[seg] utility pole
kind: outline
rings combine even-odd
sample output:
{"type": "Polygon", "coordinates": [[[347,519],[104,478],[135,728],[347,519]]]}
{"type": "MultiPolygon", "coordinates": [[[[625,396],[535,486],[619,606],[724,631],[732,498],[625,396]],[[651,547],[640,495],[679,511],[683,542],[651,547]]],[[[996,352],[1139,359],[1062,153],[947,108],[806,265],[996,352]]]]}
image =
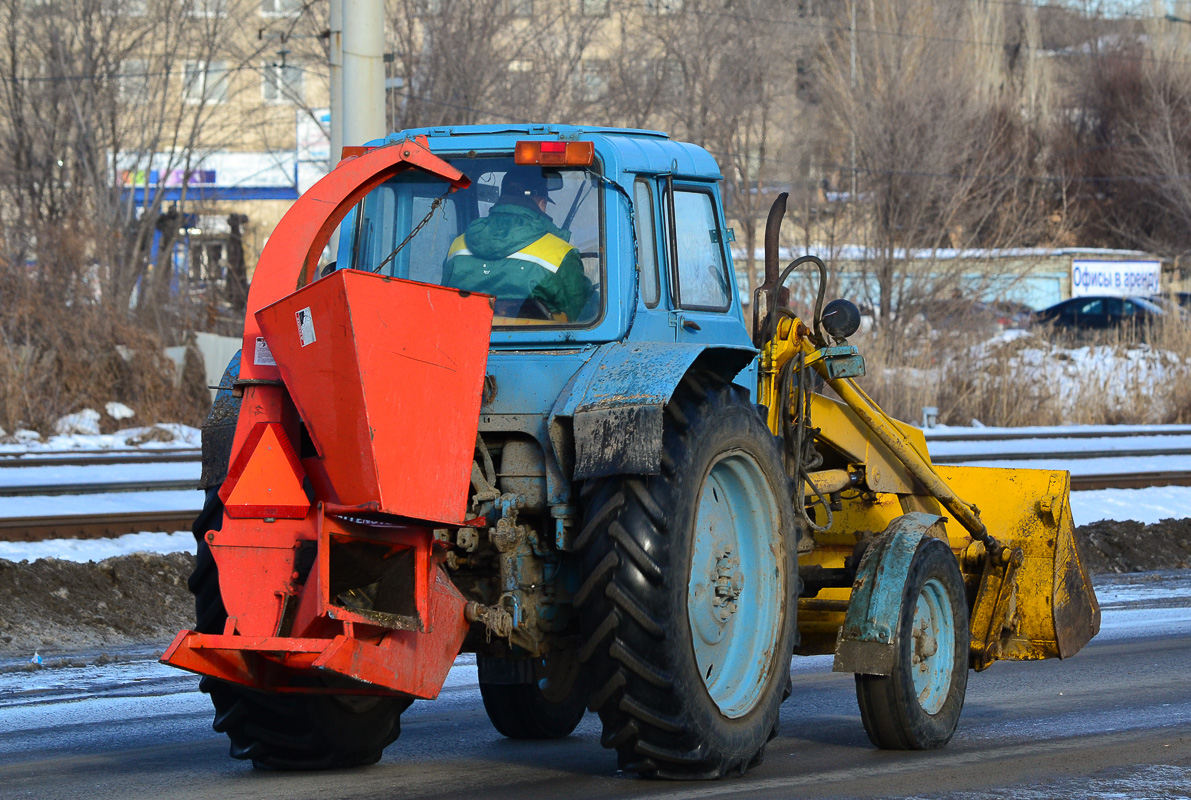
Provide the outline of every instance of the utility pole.
{"type": "Polygon", "coordinates": [[[384,71],[384,0],[330,0],[330,39],[331,153],[332,166],[339,160],[343,145],[361,145],[370,140],[381,138],[386,134],[384,71]]]}
{"type": "Polygon", "coordinates": [[[387,133],[385,113],[384,20],[384,0],[343,0],[343,65],[342,70],[343,92],[343,145],[361,145],[368,141],[384,137],[387,133]]]}
{"type": "MultiPolygon", "coordinates": [[[[384,69],[384,0],[330,0],[330,104],[331,108],[330,167],[334,169],[345,145],[359,145],[386,136],[384,69]]],[[[331,243],[332,253],[337,249],[338,237],[337,232],[331,243]]]]}
{"type": "Polygon", "coordinates": [[[329,168],[333,168],[340,158],[343,145],[343,14],[344,0],[330,0],[329,23],[329,84],[331,123],[330,137],[329,168]]]}

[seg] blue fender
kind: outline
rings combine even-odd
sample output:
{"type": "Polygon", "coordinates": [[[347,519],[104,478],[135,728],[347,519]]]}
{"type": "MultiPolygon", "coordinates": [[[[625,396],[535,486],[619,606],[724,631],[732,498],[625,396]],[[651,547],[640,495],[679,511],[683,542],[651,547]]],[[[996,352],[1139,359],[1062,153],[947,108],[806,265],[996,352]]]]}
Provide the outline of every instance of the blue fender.
{"type": "Polygon", "coordinates": [[[943,536],[941,516],[920,512],[911,512],[896,518],[865,553],[858,567],[845,620],[837,641],[833,671],[877,675],[892,675],[898,644],[897,638],[905,585],[914,555],[924,536],[943,536]]]}
{"type": "Polygon", "coordinates": [[[550,414],[550,433],[560,463],[570,467],[571,479],[578,480],[617,474],[658,474],[660,467],[663,409],[685,374],[699,357],[729,381],[756,357],[754,348],[670,342],[619,342],[603,345],[572,378],[559,397],[550,414]],[[557,420],[571,418],[571,437],[564,436],[557,420]],[[573,461],[569,450],[567,437],[573,441],[573,461]]]}

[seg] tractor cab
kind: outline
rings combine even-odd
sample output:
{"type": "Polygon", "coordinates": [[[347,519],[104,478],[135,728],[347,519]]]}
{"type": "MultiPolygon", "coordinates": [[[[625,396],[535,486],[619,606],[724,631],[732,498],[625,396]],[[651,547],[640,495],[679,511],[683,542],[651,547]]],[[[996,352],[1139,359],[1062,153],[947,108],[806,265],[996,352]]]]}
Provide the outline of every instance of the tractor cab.
{"type": "Polygon", "coordinates": [[[469,188],[447,194],[445,182],[420,172],[405,172],[370,192],[355,219],[349,263],[354,269],[492,295],[495,299],[495,327],[588,328],[603,315],[600,188],[598,178],[583,165],[556,167],[522,164],[505,155],[456,160],[456,166],[472,180],[469,188]]]}
{"type": "MultiPolygon", "coordinates": [[[[429,149],[471,180],[468,187],[450,192],[441,178],[415,169],[401,173],[375,188],[342,222],[337,266],[491,295],[494,299],[493,347],[567,346],[627,341],[750,346],[729,250],[733,236],[721,213],[718,167],[705,151],[652,131],[525,125],[427,129],[403,132],[400,136],[424,136],[429,149]]],[[[385,139],[360,150],[395,144],[401,139],[385,139]]]]}

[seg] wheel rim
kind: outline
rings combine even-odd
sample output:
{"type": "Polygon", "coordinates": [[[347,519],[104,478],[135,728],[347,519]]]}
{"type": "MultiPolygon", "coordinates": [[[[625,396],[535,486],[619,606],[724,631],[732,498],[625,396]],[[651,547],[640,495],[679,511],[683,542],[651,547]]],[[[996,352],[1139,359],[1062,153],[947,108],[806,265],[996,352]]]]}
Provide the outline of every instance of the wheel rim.
{"type": "Polygon", "coordinates": [[[781,527],[778,508],[762,469],[750,455],[732,452],[713,463],[697,499],[687,609],[696,661],[703,682],[721,713],[730,718],[742,717],[758,704],[775,660],[773,654],[784,609],[785,565],[782,543],[776,536],[781,527]]]}
{"type": "Polygon", "coordinates": [[[950,597],[939,578],[930,578],[924,585],[917,599],[911,630],[911,672],[915,691],[919,704],[926,713],[935,714],[943,707],[951,688],[955,651],[954,615],[950,597]]]}

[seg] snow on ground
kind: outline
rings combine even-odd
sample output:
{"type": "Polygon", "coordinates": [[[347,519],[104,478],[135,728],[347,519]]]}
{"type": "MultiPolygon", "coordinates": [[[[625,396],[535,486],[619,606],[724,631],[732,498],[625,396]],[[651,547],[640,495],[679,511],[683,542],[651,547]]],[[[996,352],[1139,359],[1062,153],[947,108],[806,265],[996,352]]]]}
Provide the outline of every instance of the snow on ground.
{"type": "Polygon", "coordinates": [[[153,491],[49,496],[32,496],[0,497],[0,518],[86,514],[110,514],[155,511],[192,511],[196,514],[202,507],[206,495],[201,489],[184,490],[153,491]]]}
{"type": "MultiPolygon", "coordinates": [[[[196,460],[181,462],[146,463],[102,465],[66,465],[36,466],[0,469],[0,487],[13,486],[34,486],[132,483],[181,480],[193,480],[197,486],[201,471],[201,462],[196,460]]],[[[59,501],[71,502],[70,496],[59,496],[59,501]]]]}
{"type": "Polygon", "coordinates": [[[1183,519],[1191,517],[1191,487],[1168,486],[1136,489],[1104,489],[1072,492],[1071,506],[1075,524],[1079,526],[1102,520],[1135,521],[1151,525],[1163,519],[1183,519]]]}
{"type": "MultiPolygon", "coordinates": [[[[1137,388],[1166,385],[1187,375],[1188,367],[1177,353],[1141,344],[1128,347],[1101,345],[1064,348],[1035,333],[1022,330],[1008,330],[971,349],[965,360],[979,363],[986,359],[1000,360],[1028,394],[1032,386],[1045,387],[1046,391],[1057,394],[1060,409],[1073,409],[1081,400],[1086,387],[1094,385],[1103,402],[1110,406],[1123,408],[1136,402],[1137,388]]],[[[1150,394],[1150,402],[1161,405],[1160,399],[1150,394]]]]}
{"type": "Polygon", "coordinates": [[[1122,434],[1177,435],[1191,435],[1191,425],[1123,424],[1000,427],[996,426],[951,426],[942,424],[924,430],[924,435],[931,444],[932,451],[938,441],[943,441],[957,437],[978,437],[986,439],[994,439],[1000,436],[1019,436],[1024,434],[1043,435],[1052,435],[1066,433],[1074,435],[1095,434],[1118,435],[1122,434]]]}
{"type": "Polygon", "coordinates": [[[928,448],[933,460],[944,460],[948,457],[963,455],[981,455],[990,453],[1031,455],[1037,453],[1065,452],[1078,453],[1113,452],[1147,450],[1191,449],[1191,431],[1178,435],[1142,435],[1123,437],[1052,438],[958,441],[928,437],[928,448]]]}
{"type": "Polygon", "coordinates": [[[61,539],[36,542],[0,542],[0,558],[12,561],[32,561],[42,558],[54,558],[76,562],[99,561],[116,556],[140,552],[166,553],[181,552],[195,552],[195,542],[190,530],[171,533],[144,532],[125,535],[110,539],[61,539]]]}
{"type": "Polygon", "coordinates": [[[201,446],[200,429],[176,423],[160,423],[153,426],[127,428],[111,434],[72,434],[51,436],[45,439],[31,438],[36,433],[23,437],[15,435],[0,442],[0,455],[27,454],[31,456],[43,451],[100,451],[117,448],[164,449],[196,448],[201,446]]]}
{"type": "Polygon", "coordinates": [[[1191,361],[1177,351],[1160,349],[1147,344],[1064,347],[1035,332],[1011,329],[969,348],[944,348],[933,355],[929,369],[895,364],[884,368],[900,376],[908,384],[939,388],[945,383],[967,383],[977,372],[983,376],[980,391],[1009,392],[1023,407],[1036,409],[1038,414],[1064,422],[1101,419],[1117,411],[1125,418],[1156,421],[1168,418],[1181,408],[1182,400],[1177,388],[1191,376],[1191,361]]]}

